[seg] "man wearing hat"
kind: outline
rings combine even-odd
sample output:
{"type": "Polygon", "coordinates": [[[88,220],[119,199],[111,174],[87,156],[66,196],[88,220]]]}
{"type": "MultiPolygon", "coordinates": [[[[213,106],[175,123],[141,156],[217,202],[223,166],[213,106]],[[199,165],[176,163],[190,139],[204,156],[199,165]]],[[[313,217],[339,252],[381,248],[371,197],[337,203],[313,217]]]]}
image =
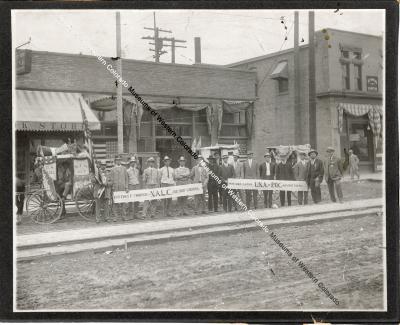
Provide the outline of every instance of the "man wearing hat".
{"type": "MultiPolygon", "coordinates": [[[[182,185],[189,184],[190,178],[190,170],[186,167],[185,166],[186,161],[184,157],[182,156],[178,159],[179,165],[180,166],[175,169],[175,175],[176,185],[182,185]]],[[[185,196],[181,196],[177,198],[178,214],[179,215],[187,215],[187,197],[185,196]]]]}
{"type": "MultiPolygon", "coordinates": [[[[299,154],[300,160],[293,166],[294,177],[296,181],[304,181],[308,183],[309,162],[305,160],[306,154],[303,152],[299,152],[299,154]]],[[[308,204],[308,190],[306,191],[298,191],[297,195],[298,197],[298,204],[301,205],[305,204],[304,205],[308,204]]]]}
{"type": "Polygon", "coordinates": [[[318,157],[318,153],[314,148],[308,154],[310,158],[309,162],[309,166],[308,177],[307,183],[310,188],[312,198],[314,203],[318,203],[321,202],[321,192],[320,185],[322,182],[324,174],[324,170],[323,163],[318,157]]]}
{"type": "MultiPolygon", "coordinates": [[[[244,174],[244,178],[247,179],[259,179],[259,166],[257,162],[253,159],[253,152],[249,151],[247,155],[248,157],[243,166],[244,174]]],[[[248,209],[250,209],[251,201],[253,198],[254,205],[254,209],[257,209],[258,201],[258,191],[256,190],[246,190],[246,204],[248,209]]]]}
{"type": "MultiPolygon", "coordinates": [[[[276,167],[276,180],[294,180],[293,170],[291,162],[288,158],[286,154],[281,154],[280,157],[280,161],[281,161],[276,167]]],[[[281,206],[285,206],[285,197],[286,195],[287,199],[288,206],[291,206],[291,191],[280,191],[280,200],[281,206]]]]}
{"type": "Polygon", "coordinates": [[[110,177],[107,176],[106,165],[106,160],[102,160],[98,162],[98,175],[92,175],[92,183],[94,183],[93,190],[93,194],[95,201],[95,214],[96,222],[98,223],[102,221],[109,221],[110,216],[109,215],[110,210],[111,188],[111,184],[110,177]],[[101,210],[103,210],[103,217],[101,214],[101,210]]]}
{"type": "Polygon", "coordinates": [[[228,164],[228,155],[226,155],[226,154],[222,156],[223,161],[221,166],[220,169],[220,173],[222,182],[221,186],[223,188],[223,194],[222,200],[224,212],[231,212],[232,210],[232,199],[230,195],[228,193],[228,188],[224,189],[222,186],[222,184],[228,185],[227,184],[229,178],[234,178],[235,176],[234,168],[232,165],[228,164]]]}
{"type": "MultiPolygon", "coordinates": [[[[164,159],[164,165],[159,171],[159,175],[161,187],[167,187],[175,185],[174,169],[170,166],[171,159],[167,156],[165,156],[164,159]]],[[[168,216],[172,216],[171,213],[171,208],[172,198],[167,198],[163,200],[163,215],[164,217],[168,216]]]]}
{"type": "MultiPolygon", "coordinates": [[[[143,187],[147,189],[150,188],[157,188],[159,183],[159,178],[158,171],[155,167],[155,158],[151,157],[147,159],[147,162],[148,166],[143,172],[143,187]]],[[[144,201],[143,206],[143,217],[140,219],[143,219],[149,216],[154,219],[156,211],[157,207],[157,203],[156,200],[150,200],[148,201],[144,201]]]]}
{"type": "MultiPolygon", "coordinates": [[[[234,153],[233,158],[234,156],[234,160],[233,165],[235,174],[235,178],[242,179],[244,178],[243,163],[238,160],[239,159],[239,155],[238,153],[234,153]]],[[[241,201],[243,200],[243,196],[241,190],[237,189],[233,189],[234,193],[239,197],[241,201]]],[[[234,204],[235,210],[237,211],[239,210],[239,206],[235,199],[234,204]]]]}
{"type": "MultiPolygon", "coordinates": [[[[275,163],[271,161],[271,156],[270,152],[266,152],[264,155],[265,161],[264,163],[260,165],[260,178],[262,179],[269,180],[273,180],[275,179],[276,167],[275,163]]],[[[265,190],[263,191],[264,197],[264,207],[267,208],[271,208],[272,206],[272,195],[273,191],[271,190],[265,190]]]]}
{"type": "Polygon", "coordinates": [[[201,155],[199,155],[198,158],[198,164],[192,168],[190,176],[194,184],[195,183],[200,183],[202,184],[203,192],[202,194],[195,195],[194,199],[195,207],[195,214],[206,213],[205,196],[206,190],[207,192],[208,178],[208,174],[206,170],[201,164],[201,163],[203,159],[201,155]]]}
{"type": "MultiPolygon", "coordinates": [[[[111,169],[110,174],[110,180],[112,187],[112,191],[115,192],[120,191],[124,191],[129,192],[128,180],[128,176],[127,169],[121,165],[122,158],[119,154],[115,158],[115,166],[111,169]]],[[[123,219],[124,221],[127,220],[125,208],[127,206],[123,203],[115,203],[114,206],[115,207],[113,212],[114,216],[113,221],[116,222],[118,217],[123,219]]]]}
{"type": "MultiPolygon", "coordinates": [[[[217,166],[221,167],[222,164],[222,160],[219,151],[214,152],[214,153],[215,162],[217,166]]],[[[223,190],[221,186],[218,187],[219,204],[222,204],[223,196],[223,190]]]]}
{"type": "MultiPolygon", "coordinates": [[[[136,157],[132,156],[129,161],[129,166],[127,170],[128,178],[128,187],[130,191],[132,190],[136,190],[140,189],[139,173],[139,169],[137,167],[136,157]]],[[[127,214],[129,218],[130,219],[134,219],[136,214],[138,213],[138,209],[139,205],[137,201],[135,202],[129,202],[127,208],[127,214]]]]}
{"type": "Polygon", "coordinates": [[[341,179],[343,175],[343,168],[342,163],[340,159],[334,155],[334,148],[328,147],[326,151],[327,155],[327,159],[324,162],[324,169],[325,179],[327,183],[330,196],[332,202],[336,202],[335,189],[340,203],[343,203],[343,195],[341,187],[341,179]]]}
{"type": "Polygon", "coordinates": [[[219,179],[220,175],[220,168],[216,162],[216,161],[215,157],[210,155],[208,158],[209,162],[209,166],[210,172],[208,176],[208,182],[207,186],[208,194],[208,208],[209,212],[218,212],[218,190],[220,186],[216,180],[212,177],[212,173],[218,177],[219,179]]]}

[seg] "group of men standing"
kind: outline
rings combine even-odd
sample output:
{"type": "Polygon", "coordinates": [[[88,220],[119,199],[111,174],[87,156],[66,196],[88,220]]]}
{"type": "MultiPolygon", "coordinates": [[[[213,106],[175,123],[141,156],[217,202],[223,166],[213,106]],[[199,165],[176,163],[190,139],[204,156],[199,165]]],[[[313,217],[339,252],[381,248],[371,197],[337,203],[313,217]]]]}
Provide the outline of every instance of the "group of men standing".
{"type": "MultiPolygon", "coordinates": [[[[265,152],[264,157],[264,162],[260,164],[253,157],[253,152],[248,152],[246,161],[240,162],[238,154],[234,154],[232,163],[228,163],[229,155],[223,155],[220,161],[218,152],[213,156],[208,157],[207,165],[209,170],[220,179],[222,183],[218,182],[202,165],[203,158],[199,156],[198,163],[190,170],[186,165],[186,160],[183,156],[178,159],[179,166],[175,168],[170,167],[171,159],[165,155],[162,168],[156,168],[155,159],[151,157],[147,159],[147,165],[141,176],[136,158],[131,157],[128,169],[121,164],[122,160],[121,156],[115,156],[115,166],[107,172],[105,160],[98,163],[98,176],[93,179],[94,184],[94,195],[96,203],[96,221],[116,221],[118,217],[126,220],[151,218],[155,217],[157,206],[157,200],[144,201],[142,212],[139,216],[138,202],[112,204],[112,191],[128,191],[142,188],[146,189],[194,183],[202,183],[203,194],[194,195],[194,213],[205,213],[208,206],[208,212],[218,212],[220,203],[224,211],[228,212],[239,209],[237,202],[233,200],[227,187],[221,184],[227,184],[229,178],[273,180],[305,181],[310,189],[312,199],[314,203],[319,203],[321,199],[321,190],[320,185],[325,177],[331,200],[336,203],[335,191],[339,201],[343,203],[343,194],[341,188],[341,181],[343,174],[343,167],[340,159],[334,155],[334,148],[328,147],[325,161],[319,159],[317,150],[310,150],[307,154],[299,152],[299,158],[294,161],[285,155],[277,155],[272,152],[265,152]],[[208,203],[204,196],[208,192],[208,203]]],[[[254,209],[258,209],[258,190],[233,190],[241,199],[245,198],[246,206],[250,209],[252,205],[254,209]]],[[[187,215],[187,197],[181,195],[177,200],[177,212],[173,215],[187,215]]],[[[280,206],[290,206],[292,202],[291,191],[279,191],[280,206]]],[[[167,198],[162,201],[162,212],[165,217],[172,216],[172,198],[167,198]]],[[[273,190],[263,190],[264,207],[270,209],[273,205],[273,190]]],[[[298,191],[297,196],[299,206],[308,204],[308,191],[298,191]]]]}

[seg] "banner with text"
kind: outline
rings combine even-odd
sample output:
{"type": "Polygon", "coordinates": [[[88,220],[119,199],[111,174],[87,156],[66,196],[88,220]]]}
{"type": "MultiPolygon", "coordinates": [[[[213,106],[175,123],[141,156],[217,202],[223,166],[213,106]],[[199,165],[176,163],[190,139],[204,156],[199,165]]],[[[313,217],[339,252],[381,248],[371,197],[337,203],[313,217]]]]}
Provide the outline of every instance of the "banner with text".
{"type": "Polygon", "coordinates": [[[248,179],[234,179],[230,178],[228,181],[228,188],[234,189],[251,190],[270,190],[293,191],[307,191],[308,189],[307,183],[304,181],[296,181],[274,180],[248,179]]]}
{"type": "Polygon", "coordinates": [[[149,200],[156,200],[160,199],[173,198],[183,196],[191,196],[203,193],[202,183],[195,183],[193,184],[179,185],[175,186],[154,188],[145,189],[137,190],[132,190],[128,192],[122,191],[114,192],[113,197],[115,203],[121,203],[134,202],[136,201],[141,202],[149,200]]]}

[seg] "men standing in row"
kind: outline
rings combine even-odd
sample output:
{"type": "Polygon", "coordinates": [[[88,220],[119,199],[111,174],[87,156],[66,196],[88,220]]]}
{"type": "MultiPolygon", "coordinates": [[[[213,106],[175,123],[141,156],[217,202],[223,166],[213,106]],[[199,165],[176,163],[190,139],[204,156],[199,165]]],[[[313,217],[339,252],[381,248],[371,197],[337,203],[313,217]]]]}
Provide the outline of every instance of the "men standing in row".
{"type": "MultiPolygon", "coordinates": [[[[234,160],[233,164],[235,176],[235,178],[241,179],[245,178],[244,177],[243,163],[238,160],[239,156],[238,154],[234,154],[234,160]]],[[[237,189],[232,191],[239,197],[242,202],[243,200],[243,198],[241,190],[237,189]]],[[[235,200],[234,202],[234,206],[236,211],[240,210],[238,204],[235,200]]]]}
{"type": "Polygon", "coordinates": [[[205,195],[207,189],[208,181],[208,174],[206,170],[201,164],[201,163],[203,159],[201,155],[199,155],[198,158],[198,164],[192,168],[191,174],[190,176],[193,181],[193,183],[200,183],[202,184],[203,192],[202,194],[195,195],[194,200],[195,209],[194,213],[197,214],[201,214],[199,213],[205,214],[206,212],[205,195]]]}
{"type": "MultiPolygon", "coordinates": [[[[164,165],[160,170],[160,183],[161,187],[169,187],[175,185],[174,174],[174,170],[170,165],[171,160],[168,156],[164,156],[164,165]]],[[[171,210],[172,198],[167,198],[163,200],[163,215],[164,217],[171,216],[171,210]]]]}
{"type": "Polygon", "coordinates": [[[318,157],[317,159],[318,153],[316,150],[311,150],[308,154],[310,158],[309,165],[308,179],[307,182],[309,186],[311,191],[311,195],[314,203],[318,203],[321,202],[321,190],[320,186],[323,179],[324,173],[324,168],[323,163],[318,157]]]}
{"type": "MultiPolygon", "coordinates": [[[[186,161],[184,157],[182,155],[179,160],[179,167],[175,169],[175,175],[176,185],[184,185],[189,183],[190,177],[190,170],[186,167],[185,166],[186,161]]],[[[187,197],[185,196],[181,196],[177,198],[178,211],[178,215],[182,215],[186,216],[187,214],[186,208],[187,206],[187,197]]]]}
{"type": "Polygon", "coordinates": [[[223,196],[222,198],[223,208],[225,212],[231,212],[232,210],[232,199],[230,195],[228,193],[227,183],[229,178],[234,178],[235,176],[234,168],[232,165],[228,164],[228,155],[223,155],[223,162],[220,168],[220,172],[221,180],[222,182],[221,187],[223,190],[223,196]],[[225,188],[222,187],[223,184],[225,184],[225,188]]]}
{"type": "MultiPolygon", "coordinates": [[[[244,178],[247,179],[259,179],[259,166],[257,162],[253,160],[253,154],[252,152],[248,152],[248,158],[244,164],[243,166],[244,174],[244,178]]],[[[258,197],[258,191],[256,190],[246,190],[246,204],[248,209],[250,209],[251,201],[252,199],[254,203],[254,209],[257,209],[258,197]]]]}
{"type": "MultiPolygon", "coordinates": [[[[138,170],[137,165],[136,158],[132,156],[129,162],[129,168],[127,169],[128,179],[128,189],[131,190],[136,190],[140,189],[139,172],[139,168],[138,170]]],[[[139,205],[137,201],[135,202],[129,202],[127,206],[127,210],[128,216],[132,216],[133,220],[134,219],[136,214],[138,213],[139,205]]]]}
{"type": "MultiPolygon", "coordinates": [[[[304,152],[300,152],[299,154],[300,160],[294,165],[293,169],[294,173],[294,177],[296,181],[303,181],[308,182],[309,163],[306,161],[304,152]]],[[[305,204],[304,205],[308,204],[308,190],[306,191],[298,191],[297,195],[298,197],[298,204],[301,205],[305,204]]]]}
{"type": "Polygon", "coordinates": [[[340,159],[334,155],[334,151],[335,151],[332,147],[328,147],[326,153],[327,151],[327,158],[324,164],[325,179],[327,183],[330,197],[333,202],[336,202],[335,189],[340,203],[343,203],[343,196],[341,186],[341,179],[343,175],[343,169],[342,164],[340,159]]]}
{"type": "Polygon", "coordinates": [[[214,174],[218,177],[220,176],[220,169],[214,157],[210,155],[209,158],[209,168],[211,172],[209,173],[208,180],[207,188],[208,190],[208,208],[209,212],[218,212],[218,190],[220,185],[218,183],[211,175],[214,174]]]}
{"type": "MultiPolygon", "coordinates": [[[[115,158],[115,166],[111,169],[110,174],[110,179],[112,187],[113,192],[120,191],[124,191],[129,192],[128,180],[128,176],[127,169],[121,165],[122,157],[117,155],[115,158]]],[[[128,220],[126,214],[125,207],[125,203],[115,203],[113,212],[114,216],[113,221],[116,222],[118,217],[124,220],[128,220]]]]}
{"type": "MultiPolygon", "coordinates": [[[[266,180],[274,180],[276,172],[276,165],[271,160],[271,154],[268,152],[264,154],[265,162],[266,163],[261,164],[260,167],[260,178],[266,180]]],[[[271,190],[265,190],[263,191],[264,197],[264,207],[267,208],[271,208],[272,206],[272,195],[273,191],[271,190]]]]}
{"type": "MultiPolygon", "coordinates": [[[[151,157],[147,159],[148,166],[143,172],[143,187],[147,189],[150,188],[157,188],[158,186],[158,171],[155,167],[155,158],[151,157]]],[[[144,201],[143,206],[143,215],[142,219],[144,219],[149,216],[150,218],[154,218],[155,217],[156,209],[156,201],[154,200],[147,200],[149,201],[144,201]]]]}
{"type": "MultiPolygon", "coordinates": [[[[293,169],[291,163],[292,162],[287,159],[286,155],[282,155],[281,154],[280,159],[281,162],[277,164],[276,171],[276,180],[292,180],[294,179],[293,174],[293,169]]],[[[280,191],[280,200],[281,206],[285,206],[285,195],[287,196],[287,200],[288,206],[291,206],[291,191],[280,191]]]]}

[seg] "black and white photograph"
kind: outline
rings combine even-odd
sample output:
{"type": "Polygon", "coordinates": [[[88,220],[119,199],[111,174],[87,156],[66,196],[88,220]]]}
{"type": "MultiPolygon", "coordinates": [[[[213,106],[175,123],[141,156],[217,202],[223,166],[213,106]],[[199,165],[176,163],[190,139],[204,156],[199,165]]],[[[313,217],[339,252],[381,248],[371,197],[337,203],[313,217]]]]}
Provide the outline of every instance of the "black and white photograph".
{"type": "Polygon", "coordinates": [[[386,70],[386,18],[384,9],[266,9],[171,9],[11,9],[13,180],[13,270],[14,312],[234,311],[353,312],[384,312],[388,310],[385,162],[386,70]]]}

